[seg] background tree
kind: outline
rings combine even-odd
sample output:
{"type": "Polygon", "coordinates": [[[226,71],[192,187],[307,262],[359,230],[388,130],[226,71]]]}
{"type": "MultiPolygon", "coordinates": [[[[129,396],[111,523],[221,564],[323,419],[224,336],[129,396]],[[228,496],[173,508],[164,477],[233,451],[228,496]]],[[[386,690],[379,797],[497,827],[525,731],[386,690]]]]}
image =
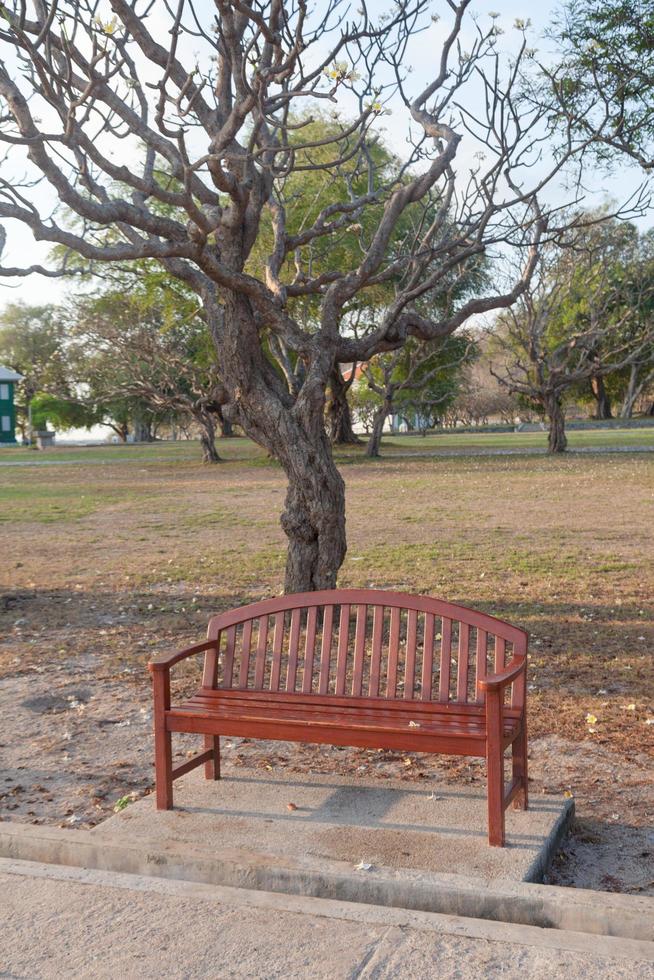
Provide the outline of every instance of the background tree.
{"type": "Polygon", "coordinates": [[[497,380],[491,373],[488,346],[488,337],[484,335],[476,339],[478,355],[471,363],[463,366],[459,381],[458,392],[453,402],[446,407],[445,417],[451,424],[478,425],[487,424],[491,418],[499,418],[502,423],[513,424],[517,416],[521,415],[519,403],[497,380]]]}
{"type": "MultiPolygon", "coordinates": [[[[432,0],[409,0],[372,15],[365,3],[356,11],[335,0],[310,10],[304,2],[266,0],[255,7],[238,0],[214,0],[212,20],[183,0],[158,10],[155,24],[151,5],[109,0],[112,17],[100,16],[92,0],[66,5],[5,2],[0,37],[0,138],[7,150],[0,186],[0,218],[24,223],[39,239],[80,255],[88,264],[156,260],[198,294],[217,354],[220,375],[243,430],[279,460],[289,480],[282,525],[289,541],[285,588],[298,591],[333,586],[346,551],[344,484],[332,458],[324,423],[325,394],[335,363],[361,362],[403,346],[410,337],[428,342],[446,338],[473,315],[511,306],[527,287],[549,215],[537,196],[566,163],[570,150],[547,163],[543,158],[550,108],[523,100],[520,75],[531,51],[521,27],[517,48],[505,59],[498,49],[499,30],[491,17],[485,26],[465,18],[470,0],[448,1],[446,27],[432,19],[432,0]],[[419,306],[470,259],[502,246],[523,257],[517,277],[455,302],[445,315],[421,313],[419,306]],[[289,177],[318,172],[328,181],[346,180],[348,199],[326,205],[297,232],[286,220],[296,194],[289,177]],[[405,157],[391,174],[372,149],[386,102],[392,97],[411,123],[405,157]],[[350,307],[362,293],[392,282],[393,301],[355,337],[349,330],[350,307]],[[302,133],[315,106],[334,106],[342,96],[355,115],[318,142],[302,133]],[[330,253],[334,238],[346,228],[359,239],[357,261],[316,269],[314,256],[330,253]],[[293,393],[269,357],[272,336],[304,366],[301,387],[293,393]],[[422,87],[412,89],[407,69],[415,43],[434,45],[434,76],[422,87]],[[289,304],[300,297],[316,300],[318,312],[306,326],[289,304]],[[248,263],[263,235],[270,240],[262,276],[248,263]],[[417,233],[397,234],[406,213],[424,209],[417,233]],[[79,223],[72,228],[49,203],[53,193],[79,223]],[[455,165],[461,141],[466,140],[472,167],[455,165]],[[50,194],[34,191],[40,179],[50,194]],[[329,159],[313,158],[319,148],[329,159]]],[[[6,276],[59,271],[36,263],[21,269],[7,264],[0,271],[6,276]]]]}
{"type": "Polygon", "coordinates": [[[365,455],[375,458],[379,456],[384,426],[388,418],[396,414],[412,417],[421,416],[426,421],[434,416],[437,411],[444,411],[457,395],[462,366],[472,357],[473,345],[469,337],[464,334],[460,334],[429,345],[414,342],[407,343],[400,351],[378,356],[371,364],[365,366],[364,372],[368,387],[378,398],[365,455]]]}
{"type": "Polygon", "coordinates": [[[494,350],[501,355],[492,371],[497,380],[511,392],[532,401],[549,420],[548,449],[550,453],[564,452],[567,444],[563,399],[572,387],[623,369],[640,356],[643,348],[651,342],[652,329],[649,324],[645,335],[640,328],[639,307],[650,304],[653,286],[646,277],[629,278],[617,275],[609,266],[605,252],[591,247],[583,234],[563,250],[555,245],[545,249],[539,261],[538,273],[515,307],[499,319],[494,339],[494,350]]]}
{"type": "Polygon", "coordinates": [[[17,395],[16,406],[18,427],[23,438],[30,436],[32,427],[30,423],[32,401],[38,391],[61,390],[66,386],[65,357],[65,332],[62,311],[55,306],[32,306],[21,302],[7,305],[0,314],[0,362],[22,375],[24,379],[16,384],[17,395]]]}
{"type": "Polygon", "coordinates": [[[589,145],[601,159],[608,163],[615,161],[616,155],[626,154],[648,171],[654,167],[654,3],[649,0],[572,0],[560,10],[550,33],[561,56],[554,68],[543,69],[556,100],[559,114],[567,131],[570,125],[582,140],[593,137],[589,145]]]}
{"type": "Polygon", "coordinates": [[[222,415],[222,407],[227,399],[217,371],[215,352],[204,321],[198,314],[197,303],[189,308],[188,298],[170,294],[167,281],[151,283],[146,273],[137,279],[132,276],[125,278],[121,288],[108,289],[93,296],[80,298],[75,306],[72,327],[75,368],[78,384],[86,385],[89,401],[101,404],[124,398],[131,401],[133,416],[142,418],[149,413],[173,413],[193,420],[199,428],[203,462],[214,463],[220,460],[215,444],[216,422],[222,415]]]}

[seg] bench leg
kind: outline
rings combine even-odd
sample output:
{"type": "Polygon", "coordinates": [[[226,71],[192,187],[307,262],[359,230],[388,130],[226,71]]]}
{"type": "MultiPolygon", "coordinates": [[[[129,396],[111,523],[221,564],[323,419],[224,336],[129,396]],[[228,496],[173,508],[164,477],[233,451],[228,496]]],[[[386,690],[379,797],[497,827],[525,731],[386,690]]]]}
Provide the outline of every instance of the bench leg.
{"type": "Polygon", "coordinates": [[[488,811],[488,845],[504,847],[505,841],[504,773],[503,768],[502,729],[502,710],[499,692],[489,691],[487,697],[487,781],[488,811]]]}
{"type": "Polygon", "coordinates": [[[520,780],[522,786],[520,791],[513,801],[513,809],[528,810],[528,772],[526,719],[523,719],[523,724],[521,732],[512,745],[512,774],[514,779],[520,780]]]}
{"type": "Polygon", "coordinates": [[[172,751],[171,734],[166,725],[166,711],[170,709],[170,679],[169,670],[156,670],[153,674],[155,757],[156,800],[157,809],[173,809],[172,751]]]}
{"type": "Polygon", "coordinates": [[[157,727],[155,731],[155,766],[156,788],[156,801],[157,809],[169,810],[173,808],[172,752],[171,733],[162,727],[157,727]]]}
{"type": "Polygon", "coordinates": [[[212,735],[205,735],[204,738],[205,749],[211,749],[213,753],[213,758],[205,763],[205,778],[209,780],[218,780],[221,778],[220,759],[220,737],[212,735]]]}
{"type": "Polygon", "coordinates": [[[503,758],[501,752],[489,754],[487,758],[488,828],[488,839],[489,845],[503,847],[505,843],[505,823],[504,790],[503,758]]]}

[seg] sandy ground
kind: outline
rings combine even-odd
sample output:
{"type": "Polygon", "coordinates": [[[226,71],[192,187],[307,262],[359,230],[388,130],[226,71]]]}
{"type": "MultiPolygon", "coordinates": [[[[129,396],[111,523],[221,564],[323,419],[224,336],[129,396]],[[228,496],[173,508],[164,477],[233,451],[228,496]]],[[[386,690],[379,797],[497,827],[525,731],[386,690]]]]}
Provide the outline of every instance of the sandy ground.
{"type": "MultiPolygon", "coordinates": [[[[598,457],[405,460],[342,467],[347,484],[349,549],[340,584],[425,592],[492,612],[530,631],[529,697],[532,793],[574,794],[579,821],[551,876],[557,883],[654,895],[654,602],[654,566],[644,558],[654,553],[654,464],[649,454],[598,457]]],[[[203,467],[188,460],[155,460],[121,465],[0,468],[4,551],[9,557],[0,571],[0,819],[90,827],[112,812],[117,801],[150,791],[153,778],[148,658],[201,640],[209,614],[280,591],[285,543],[277,521],[285,488],[280,472],[263,460],[203,467]]],[[[479,761],[233,740],[224,745],[226,765],[367,775],[415,780],[442,779],[484,784],[483,766],[479,761]]],[[[193,688],[195,681],[181,664],[174,694],[193,688]]],[[[179,760],[197,747],[194,739],[176,741],[179,760]]]]}
{"type": "MultiPolygon", "coordinates": [[[[61,663],[53,670],[43,669],[4,679],[0,691],[0,715],[12,718],[13,731],[29,735],[7,739],[6,725],[0,750],[4,770],[0,776],[0,797],[3,819],[88,828],[110,815],[119,800],[126,804],[152,790],[153,775],[150,696],[146,678],[139,674],[99,681],[92,665],[61,663]]],[[[560,884],[654,895],[654,834],[648,816],[654,809],[654,786],[647,757],[626,763],[619,755],[594,744],[576,743],[553,734],[530,741],[531,793],[574,794],[578,813],[575,829],[551,871],[550,880],[560,884]]],[[[483,761],[377,751],[233,739],[222,739],[225,771],[245,766],[271,771],[338,773],[416,781],[437,787],[440,782],[485,785],[483,761]]],[[[180,761],[198,749],[198,738],[178,735],[175,757],[180,761]]]]}

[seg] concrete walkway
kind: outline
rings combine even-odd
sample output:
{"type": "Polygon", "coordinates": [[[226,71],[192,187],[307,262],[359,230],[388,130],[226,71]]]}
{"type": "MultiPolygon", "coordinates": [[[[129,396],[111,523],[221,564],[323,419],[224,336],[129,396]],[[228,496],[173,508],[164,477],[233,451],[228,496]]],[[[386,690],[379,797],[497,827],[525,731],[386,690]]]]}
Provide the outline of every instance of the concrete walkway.
{"type": "Polygon", "coordinates": [[[390,908],[226,888],[179,881],[0,859],[0,977],[47,979],[57,978],[178,978],[204,980],[215,978],[283,978],[287,980],[368,980],[512,978],[581,980],[593,976],[638,980],[654,977],[654,943],[390,908]]]}

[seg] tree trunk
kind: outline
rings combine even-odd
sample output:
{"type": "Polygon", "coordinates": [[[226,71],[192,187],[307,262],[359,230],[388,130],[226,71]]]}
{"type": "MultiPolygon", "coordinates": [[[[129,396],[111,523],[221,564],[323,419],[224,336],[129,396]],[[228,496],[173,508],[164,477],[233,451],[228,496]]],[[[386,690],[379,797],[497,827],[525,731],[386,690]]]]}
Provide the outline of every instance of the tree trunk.
{"type": "Polygon", "coordinates": [[[153,441],[151,423],[151,419],[140,415],[135,415],[133,419],[133,436],[134,442],[143,443],[148,443],[153,441]]]}
{"type": "Polygon", "coordinates": [[[384,426],[386,419],[390,413],[392,408],[392,403],[385,398],[374,417],[372,429],[366,448],[366,456],[370,458],[378,458],[380,454],[380,449],[384,426]]]}
{"type": "Polygon", "coordinates": [[[545,406],[549,422],[548,453],[552,454],[557,453],[562,453],[566,450],[567,444],[567,438],[565,434],[565,418],[559,395],[553,394],[547,398],[545,406]]]}
{"type": "Polygon", "coordinates": [[[332,367],[323,351],[307,361],[306,374],[296,399],[291,395],[260,347],[258,328],[247,298],[226,292],[222,313],[210,308],[208,317],[212,332],[222,331],[216,346],[221,356],[221,376],[225,378],[237,421],[247,434],[280,462],[289,482],[281,523],[288,540],[285,592],[300,592],[334,588],[346,552],[344,483],[333,459],[324,421],[326,387],[332,367]]]}
{"type": "Polygon", "coordinates": [[[234,437],[233,425],[231,419],[221,410],[217,413],[218,417],[218,420],[221,432],[220,433],[220,438],[230,438],[234,437]]]}
{"type": "Polygon", "coordinates": [[[347,397],[347,387],[343,380],[340,367],[336,364],[330,378],[330,396],[327,404],[326,415],[327,430],[332,444],[343,445],[358,444],[362,442],[353,430],[351,410],[347,397]]]}
{"type": "Polygon", "coordinates": [[[222,461],[215,447],[215,426],[213,418],[210,413],[203,412],[197,416],[197,420],[200,427],[200,439],[203,463],[213,464],[222,461]]]}
{"type": "Polygon", "coordinates": [[[621,408],[620,417],[624,419],[629,419],[632,417],[634,405],[642,389],[637,383],[638,377],[638,366],[635,364],[631,364],[630,373],[628,385],[621,408]]]}
{"type": "Polygon", "coordinates": [[[596,408],[594,417],[599,420],[604,420],[612,418],[611,402],[605,386],[603,376],[595,376],[590,379],[591,390],[596,402],[596,408]]]}
{"type": "Polygon", "coordinates": [[[335,588],[338,571],[346,554],[345,519],[345,490],[343,481],[332,459],[328,444],[325,453],[319,460],[312,452],[303,451],[298,454],[289,477],[289,484],[281,523],[289,541],[286,567],[285,592],[299,592],[335,588]]]}

